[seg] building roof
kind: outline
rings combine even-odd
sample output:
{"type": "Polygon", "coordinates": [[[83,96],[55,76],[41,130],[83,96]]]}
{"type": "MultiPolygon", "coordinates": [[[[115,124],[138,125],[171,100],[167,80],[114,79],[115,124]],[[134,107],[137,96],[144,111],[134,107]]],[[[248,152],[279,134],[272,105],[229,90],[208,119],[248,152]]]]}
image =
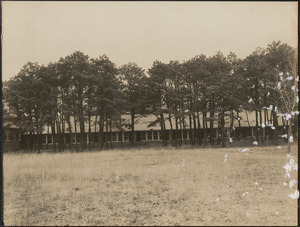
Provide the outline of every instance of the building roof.
{"type": "Polygon", "coordinates": [[[7,128],[16,129],[20,128],[18,126],[11,122],[3,122],[3,128],[7,128]]]}
{"type": "MultiPolygon", "coordinates": [[[[150,123],[156,120],[156,116],[152,115],[145,116],[141,116],[137,115],[135,119],[135,131],[157,130],[161,130],[160,124],[158,122],[155,126],[148,127],[150,123]]],[[[240,112],[239,115],[241,127],[255,127],[256,125],[255,116],[255,112],[240,112]],[[248,114],[248,119],[247,117],[248,114]]],[[[121,130],[120,128],[112,127],[112,131],[116,132],[119,131],[130,131],[132,130],[124,125],[130,125],[130,115],[122,115],[122,126],[121,130]]],[[[96,118],[93,116],[91,119],[91,132],[99,132],[99,126],[97,123],[95,128],[95,122],[96,118]]],[[[234,112],[234,116],[233,127],[239,127],[239,123],[236,112],[234,112]]],[[[165,125],[167,130],[171,129],[170,125],[169,120],[165,114],[165,125]]],[[[230,117],[226,115],[225,118],[225,127],[230,127],[230,117]]],[[[44,126],[43,134],[51,133],[51,127],[44,126]]],[[[74,125],[74,119],[75,118],[71,117],[71,132],[73,133],[75,132],[74,125]]],[[[185,120],[186,128],[189,129],[189,120],[188,115],[185,120]]],[[[278,117],[278,124],[282,126],[282,117],[278,117]]],[[[67,123],[65,123],[65,132],[69,132],[69,127],[67,123]]],[[[200,115],[200,123],[202,129],[203,117],[204,116],[200,115]]],[[[86,120],[85,127],[85,132],[88,132],[88,123],[86,120]]],[[[214,120],[214,128],[218,128],[218,122],[214,120]]],[[[176,119],[172,118],[173,129],[175,129],[175,120],[176,119]]],[[[79,133],[80,126],[78,121],[77,124],[77,130],[79,133]]],[[[270,119],[271,110],[267,110],[268,115],[270,119]]],[[[262,120],[264,123],[264,112],[262,112],[262,120]]],[[[215,114],[215,119],[217,119],[219,115],[215,114]]],[[[209,120],[207,123],[209,128],[210,125],[209,120]]],[[[209,113],[207,113],[207,117],[209,117],[209,113]]],[[[265,126],[273,126],[268,124],[265,126]]],[[[99,119],[97,117],[97,122],[99,119]]]]}

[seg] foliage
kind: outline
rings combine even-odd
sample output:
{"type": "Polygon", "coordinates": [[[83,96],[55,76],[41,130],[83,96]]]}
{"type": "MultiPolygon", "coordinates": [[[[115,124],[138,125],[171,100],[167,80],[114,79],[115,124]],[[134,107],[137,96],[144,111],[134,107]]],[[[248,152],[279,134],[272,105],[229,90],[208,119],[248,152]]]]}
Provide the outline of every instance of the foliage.
{"type": "Polygon", "coordinates": [[[123,125],[131,129],[131,142],[134,146],[135,124],[141,116],[152,114],[157,117],[148,126],[159,124],[161,128],[163,145],[166,146],[169,139],[174,147],[186,143],[186,133],[190,133],[190,144],[206,145],[208,141],[213,145],[215,135],[214,124],[218,124],[217,143],[221,141],[223,148],[235,134],[233,127],[225,128],[225,121],[240,121],[239,113],[243,111],[256,111],[256,121],[255,142],[264,142],[267,137],[273,135],[273,143],[277,144],[278,117],[284,117],[288,128],[288,140],[293,140],[292,133],[297,139],[298,91],[298,77],[297,50],[281,42],[274,42],[266,48],[258,48],[244,59],[237,58],[236,54],[231,52],[226,57],[219,51],[213,56],[198,55],[184,62],[172,61],[165,63],[158,61],[154,61],[152,67],[148,69],[147,73],[135,63],[128,63],[118,68],[106,55],[93,59],[78,50],[70,55],[46,66],[28,62],[16,76],[3,84],[3,106],[6,122],[13,122],[21,128],[24,134],[30,134],[32,138],[28,142],[28,148],[40,151],[40,136],[45,127],[51,130],[53,136],[58,144],[59,151],[63,151],[65,147],[65,134],[74,132],[80,136],[80,150],[86,149],[85,126],[88,126],[88,132],[90,136],[92,124],[97,126],[99,134],[99,149],[109,146],[107,138],[113,127],[121,129],[123,125]],[[131,116],[130,124],[125,123],[121,117],[124,113],[131,116]],[[166,124],[172,131],[170,139],[166,130],[166,124]]]}

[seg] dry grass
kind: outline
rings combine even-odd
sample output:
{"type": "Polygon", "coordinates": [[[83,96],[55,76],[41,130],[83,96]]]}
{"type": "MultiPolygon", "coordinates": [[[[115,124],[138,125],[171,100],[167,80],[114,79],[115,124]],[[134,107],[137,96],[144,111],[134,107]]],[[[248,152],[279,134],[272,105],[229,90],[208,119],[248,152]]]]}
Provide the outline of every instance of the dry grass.
{"type": "MultiPolygon", "coordinates": [[[[282,168],[289,160],[286,156],[286,147],[250,147],[249,152],[239,152],[238,148],[218,149],[150,149],[117,150],[97,152],[53,154],[49,153],[37,154],[4,154],[4,225],[161,225],[297,225],[297,200],[289,198],[288,194],[295,191],[297,184],[292,188],[282,185],[292,179],[298,179],[297,172],[293,171],[289,179],[284,177],[286,171],[282,168]],[[228,152],[228,161],[224,163],[224,156],[228,152]],[[245,191],[249,193],[242,196],[245,191]]],[[[297,145],[293,145],[292,149],[293,155],[297,162],[297,145]]]]}

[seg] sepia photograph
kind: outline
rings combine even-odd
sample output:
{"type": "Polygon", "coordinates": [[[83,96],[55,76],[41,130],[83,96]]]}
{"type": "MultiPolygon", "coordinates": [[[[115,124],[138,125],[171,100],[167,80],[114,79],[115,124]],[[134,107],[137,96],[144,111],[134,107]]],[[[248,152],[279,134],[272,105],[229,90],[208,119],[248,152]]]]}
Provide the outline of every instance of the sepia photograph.
{"type": "Polygon", "coordinates": [[[290,1],[115,1],[1,1],[2,109],[1,151],[2,161],[2,221],[5,226],[298,226],[298,121],[299,111],[298,81],[298,1],[290,1]]]}

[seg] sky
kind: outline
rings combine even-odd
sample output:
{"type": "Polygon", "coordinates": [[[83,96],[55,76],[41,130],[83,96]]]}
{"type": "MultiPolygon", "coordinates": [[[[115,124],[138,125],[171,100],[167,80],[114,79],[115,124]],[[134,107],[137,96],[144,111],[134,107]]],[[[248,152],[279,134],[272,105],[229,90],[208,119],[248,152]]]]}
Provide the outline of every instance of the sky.
{"type": "Polygon", "coordinates": [[[6,81],[16,75],[24,65],[30,61],[46,65],[50,62],[56,62],[62,57],[70,55],[75,51],[79,50],[93,58],[106,54],[118,67],[129,62],[135,62],[147,71],[152,65],[155,59],[167,63],[171,60],[184,61],[201,54],[212,56],[220,50],[225,56],[231,51],[237,54],[240,59],[249,55],[258,47],[264,48],[273,41],[280,41],[297,48],[298,40],[298,21],[297,2],[142,2],[61,2],[57,1],[51,2],[40,1],[36,2],[14,2],[2,1],[2,81],[6,81]]]}

